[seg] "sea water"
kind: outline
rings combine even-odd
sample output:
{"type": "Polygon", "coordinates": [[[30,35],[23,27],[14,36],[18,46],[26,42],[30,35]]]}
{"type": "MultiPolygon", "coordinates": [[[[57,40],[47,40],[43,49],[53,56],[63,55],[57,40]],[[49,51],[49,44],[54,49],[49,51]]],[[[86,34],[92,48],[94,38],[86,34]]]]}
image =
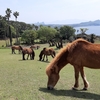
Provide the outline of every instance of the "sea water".
{"type": "Polygon", "coordinates": [[[89,34],[94,34],[98,36],[100,36],[100,26],[86,26],[82,27],[74,27],[74,29],[79,30],[79,32],[76,31],[75,34],[79,34],[80,33],[80,28],[87,28],[88,30],[84,33],[89,34]]]}

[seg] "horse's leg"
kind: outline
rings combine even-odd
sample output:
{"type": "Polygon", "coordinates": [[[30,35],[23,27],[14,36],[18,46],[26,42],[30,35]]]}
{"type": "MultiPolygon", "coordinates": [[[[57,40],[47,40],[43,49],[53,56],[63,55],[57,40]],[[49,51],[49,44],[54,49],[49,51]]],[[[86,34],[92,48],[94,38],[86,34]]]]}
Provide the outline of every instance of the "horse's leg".
{"type": "Polygon", "coordinates": [[[13,50],[14,54],[16,54],[14,48],[13,50]]]}
{"type": "Polygon", "coordinates": [[[32,60],[32,56],[33,55],[29,54],[30,56],[30,60],[32,60]]]}
{"type": "Polygon", "coordinates": [[[13,53],[13,48],[12,50],[12,55],[13,53]]]}
{"type": "Polygon", "coordinates": [[[46,61],[48,61],[48,56],[46,54],[46,61]]]}
{"type": "Polygon", "coordinates": [[[27,59],[28,61],[29,54],[27,55],[27,59]]]}
{"type": "Polygon", "coordinates": [[[34,59],[35,54],[33,50],[31,56],[32,60],[34,60],[34,59]]]}
{"type": "Polygon", "coordinates": [[[12,55],[13,53],[16,54],[14,49],[12,49],[12,55]]]}
{"type": "Polygon", "coordinates": [[[25,54],[23,52],[22,56],[23,54],[23,60],[25,60],[25,54]]]}
{"type": "Polygon", "coordinates": [[[87,89],[89,85],[89,84],[84,73],[84,69],[83,66],[80,70],[81,76],[83,80],[84,84],[84,86],[83,90],[87,90],[87,89]]]}
{"type": "Polygon", "coordinates": [[[44,61],[45,55],[44,53],[42,61],[44,61]]]}
{"type": "Polygon", "coordinates": [[[19,52],[20,55],[20,50],[18,50],[19,52]]]}
{"type": "Polygon", "coordinates": [[[52,58],[54,58],[54,56],[55,55],[51,54],[52,58]]]}
{"type": "Polygon", "coordinates": [[[74,66],[75,78],[75,83],[73,88],[71,89],[76,90],[79,86],[79,79],[78,81],[79,77],[79,68],[76,66],[74,66]]]}

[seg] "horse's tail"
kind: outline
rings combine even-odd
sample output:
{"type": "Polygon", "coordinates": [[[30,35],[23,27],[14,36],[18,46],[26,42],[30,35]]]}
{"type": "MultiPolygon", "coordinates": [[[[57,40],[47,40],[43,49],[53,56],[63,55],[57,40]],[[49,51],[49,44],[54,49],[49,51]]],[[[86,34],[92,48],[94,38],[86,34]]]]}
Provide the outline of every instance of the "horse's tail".
{"type": "Polygon", "coordinates": [[[22,46],[19,46],[21,50],[23,50],[22,46]]]}
{"type": "Polygon", "coordinates": [[[54,50],[53,52],[54,56],[56,56],[56,52],[54,50]]]}

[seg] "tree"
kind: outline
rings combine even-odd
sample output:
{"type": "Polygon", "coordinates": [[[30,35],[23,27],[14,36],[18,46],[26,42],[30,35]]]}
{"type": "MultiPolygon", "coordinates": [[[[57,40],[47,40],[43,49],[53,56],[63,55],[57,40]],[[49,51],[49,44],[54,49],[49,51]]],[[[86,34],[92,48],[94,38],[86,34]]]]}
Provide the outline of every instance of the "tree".
{"type": "Polygon", "coordinates": [[[78,34],[76,35],[76,39],[81,38],[82,38],[86,40],[90,41],[90,36],[87,35],[86,32],[88,29],[86,28],[80,28],[80,34],[78,34]]]}
{"type": "MultiPolygon", "coordinates": [[[[9,25],[9,19],[11,16],[12,11],[8,8],[7,9],[5,12],[6,12],[5,18],[6,17],[8,21],[8,26],[7,31],[8,29],[7,34],[9,36],[9,28],[10,30],[9,25]]],[[[12,37],[9,37],[10,39],[10,46],[12,46],[12,37]]],[[[10,36],[11,36],[11,35],[10,34],[10,36]]]]}
{"type": "MultiPolygon", "coordinates": [[[[10,24],[9,26],[9,34],[10,40],[12,43],[12,34],[10,24]]],[[[11,44],[11,46],[12,46],[12,45],[11,44]]]]}
{"type": "Polygon", "coordinates": [[[86,34],[84,33],[89,29],[85,28],[80,28],[81,35],[82,34],[86,34]]]}
{"type": "Polygon", "coordinates": [[[12,10],[11,12],[10,8],[6,8],[8,9],[4,12],[6,12],[6,17],[8,20],[9,22],[9,18],[11,17],[12,10]]]}
{"type": "Polygon", "coordinates": [[[38,33],[38,37],[41,41],[41,42],[45,43],[43,42],[47,42],[53,39],[55,36],[57,32],[56,29],[50,27],[44,26],[40,27],[40,29],[36,32],[38,33]]]}
{"type": "Polygon", "coordinates": [[[76,31],[73,27],[69,26],[65,26],[67,25],[63,26],[60,28],[60,37],[63,39],[67,39],[68,41],[71,36],[75,36],[75,31],[76,31]]]}
{"type": "Polygon", "coordinates": [[[3,40],[4,39],[5,39],[6,47],[8,43],[7,42],[7,29],[8,25],[6,19],[6,17],[2,16],[0,16],[0,35],[3,35],[1,36],[3,40]]]}
{"type": "Polygon", "coordinates": [[[34,26],[36,31],[37,29],[38,31],[38,26],[37,25],[34,26]]]}
{"type": "Polygon", "coordinates": [[[10,25],[12,36],[13,37],[15,38],[16,36],[16,29],[11,25],[10,25]]]}
{"type": "Polygon", "coordinates": [[[34,44],[34,40],[37,38],[37,34],[36,31],[32,30],[25,30],[22,35],[21,38],[21,40],[27,44],[34,44]]]}
{"type": "MultiPolygon", "coordinates": [[[[17,12],[14,12],[13,14],[15,17],[16,25],[17,23],[17,17],[19,16],[19,12],[15,11],[17,12]]],[[[16,27],[16,42],[18,43],[19,42],[18,39],[18,33],[17,24],[16,27]]]]}

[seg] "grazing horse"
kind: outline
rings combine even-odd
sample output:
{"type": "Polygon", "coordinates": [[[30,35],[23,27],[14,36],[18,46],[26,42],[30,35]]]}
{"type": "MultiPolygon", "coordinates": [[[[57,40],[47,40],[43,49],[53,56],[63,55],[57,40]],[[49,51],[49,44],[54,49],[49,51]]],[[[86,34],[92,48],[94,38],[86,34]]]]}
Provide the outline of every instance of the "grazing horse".
{"type": "Polygon", "coordinates": [[[48,61],[48,57],[47,56],[50,56],[51,54],[52,58],[54,58],[56,54],[53,48],[42,48],[44,49],[40,52],[39,57],[40,62],[42,60],[44,61],[45,56],[46,56],[46,61],[48,61]],[[43,56],[43,59],[42,58],[43,56]]]}
{"type": "Polygon", "coordinates": [[[16,54],[15,51],[16,50],[18,50],[20,55],[21,51],[21,50],[20,46],[17,46],[13,45],[12,47],[11,45],[12,55],[13,53],[16,54]]]}
{"type": "Polygon", "coordinates": [[[34,50],[30,47],[31,48],[25,48],[27,47],[23,48],[20,46],[20,47],[22,51],[22,59],[25,60],[25,55],[28,54],[27,57],[27,61],[30,54],[30,60],[34,60],[35,54],[34,50]]]}
{"type": "Polygon", "coordinates": [[[84,67],[86,67],[94,69],[100,69],[100,44],[94,44],[87,41],[83,39],[78,39],[76,40],[71,43],[70,43],[60,50],[58,54],[56,56],[46,68],[46,73],[48,77],[47,88],[49,89],[53,89],[55,85],[56,85],[58,81],[60,76],[59,75],[60,70],[67,64],[69,63],[74,67],[75,77],[75,83],[72,89],[77,89],[79,86],[79,73],[80,73],[83,80],[84,86],[83,90],[87,90],[89,86],[89,84],[86,78],[84,71],[84,67]]]}
{"type": "Polygon", "coordinates": [[[35,49],[39,49],[41,47],[38,45],[31,45],[31,48],[35,49]]]}

